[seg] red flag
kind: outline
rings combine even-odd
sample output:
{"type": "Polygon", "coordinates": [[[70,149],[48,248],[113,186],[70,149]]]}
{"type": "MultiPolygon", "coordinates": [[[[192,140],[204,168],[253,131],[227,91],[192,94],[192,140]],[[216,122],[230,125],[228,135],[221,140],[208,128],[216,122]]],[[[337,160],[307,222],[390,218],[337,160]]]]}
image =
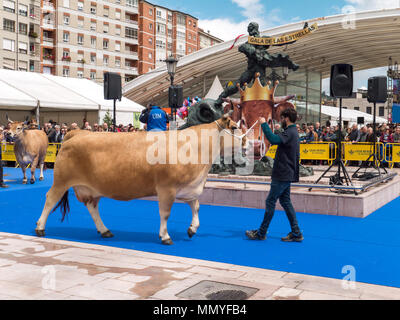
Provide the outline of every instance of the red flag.
{"type": "Polygon", "coordinates": [[[234,42],[231,47],[226,51],[228,51],[232,49],[234,48],[232,47],[234,47],[236,43],[239,39],[240,38],[245,35],[243,34],[239,35],[239,36],[235,38],[234,42]]]}

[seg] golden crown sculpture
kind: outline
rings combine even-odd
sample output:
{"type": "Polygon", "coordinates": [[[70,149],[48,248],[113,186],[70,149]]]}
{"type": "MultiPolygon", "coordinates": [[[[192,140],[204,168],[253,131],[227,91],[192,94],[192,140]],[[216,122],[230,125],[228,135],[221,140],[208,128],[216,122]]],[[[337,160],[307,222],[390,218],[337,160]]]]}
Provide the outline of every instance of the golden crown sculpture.
{"type": "Polygon", "coordinates": [[[254,82],[252,87],[248,87],[247,83],[244,84],[244,91],[240,86],[240,84],[237,84],[240,94],[241,98],[241,102],[260,100],[265,101],[274,101],[274,94],[277,87],[280,81],[275,81],[274,85],[271,89],[270,85],[273,83],[269,80],[266,87],[262,86],[259,78],[261,73],[256,73],[254,82]]]}

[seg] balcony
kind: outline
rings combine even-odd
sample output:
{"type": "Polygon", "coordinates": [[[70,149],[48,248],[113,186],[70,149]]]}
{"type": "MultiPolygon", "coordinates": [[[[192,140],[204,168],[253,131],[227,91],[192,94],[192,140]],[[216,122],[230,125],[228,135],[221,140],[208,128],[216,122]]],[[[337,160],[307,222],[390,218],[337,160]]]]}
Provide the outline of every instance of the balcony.
{"type": "Polygon", "coordinates": [[[49,37],[43,36],[43,45],[46,46],[54,46],[54,39],[49,37]]]}
{"type": "Polygon", "coordinates": [[[49,1],[43,1],[43,5],[42,10],[45,11],[55,11],[55,8],[53,3],[49,1]]]}
{"type": "Polygon", "coordinates": [[[128,17],[126,17],[125,22],[132,24],[136,26],[138,26],[138,21],[132,19],[128,17]]]}
{"type": "Polygon", "coordinates": [[[138,70],[137,67],[134,67],[129,65],[125,65],[125,69],[130,71],[129,73],[137,75],[138,74],[138,70]]]}
{"type": "Polygon", "coordinates": [[[43,20],[41,27],[47,29],[55,29],[55,24],[54,20],[53,20],[45,19],[47,20],[43,20]]]}

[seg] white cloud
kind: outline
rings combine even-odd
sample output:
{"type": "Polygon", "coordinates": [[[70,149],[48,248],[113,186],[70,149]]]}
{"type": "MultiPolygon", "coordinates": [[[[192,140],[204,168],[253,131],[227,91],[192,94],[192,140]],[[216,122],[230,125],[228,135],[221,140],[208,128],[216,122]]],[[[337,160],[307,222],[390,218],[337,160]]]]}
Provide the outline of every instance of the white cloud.
{"type": "Polygon", "coordinates": [[[381,9],[387,9],[396,8],[400,6],[400,1],[398,0],[346,0],[347,3],[352,6],[356,9],[356,11],[374,10],[381,9]]]}
{"type": "Polygon", "coordinates": [[[247,34],[247,26],[252,20],[260,24],[260,31],[262,31],[276,25],[279,25],[283,23],[280,17],[280,10],[278,9],[267,10],[260,0],[230,0],[239,7],[241,13],[244,19],[238,22],[228,18],[210,19],[212,20],[203,19],[199,20],[199,27],[206,31],[210,31],[211,34],[220,38],[226,41],[232,40],[241,34],[247,34]]]}

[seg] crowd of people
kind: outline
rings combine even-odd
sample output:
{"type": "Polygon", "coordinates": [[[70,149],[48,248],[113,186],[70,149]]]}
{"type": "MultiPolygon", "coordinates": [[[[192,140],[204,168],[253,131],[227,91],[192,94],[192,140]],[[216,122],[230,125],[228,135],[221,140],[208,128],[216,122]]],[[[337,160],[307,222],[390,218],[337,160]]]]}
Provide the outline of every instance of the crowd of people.
{"type": "MultiPolygon", "coordinates": [[[[62,143],[66,134],[70,131],[78,129],[87,130],[93,132],[114,132],[113,124],[109,126],[105,121],[103,124],[93,123],[91,126],[90,122],[83,118],[83,124],[81,127],[75,122],[69,125],[66,123],[61,123],[59,124],[51,120],[43,125],[40,129],[44,131],[47,135],[50,143],[62,143]]],[[[10,129],[10,123],[6,126],[0,126],[0,142],[13,142],[12,137],[8,133],[10,129]]],[[[121,124],[114,130],[117,132],[135,132],[140,130],[135,127],[131,124],[125,126],[121,124]]],[[[35,127],[35,125],[32,126],[35,127]]]]}

